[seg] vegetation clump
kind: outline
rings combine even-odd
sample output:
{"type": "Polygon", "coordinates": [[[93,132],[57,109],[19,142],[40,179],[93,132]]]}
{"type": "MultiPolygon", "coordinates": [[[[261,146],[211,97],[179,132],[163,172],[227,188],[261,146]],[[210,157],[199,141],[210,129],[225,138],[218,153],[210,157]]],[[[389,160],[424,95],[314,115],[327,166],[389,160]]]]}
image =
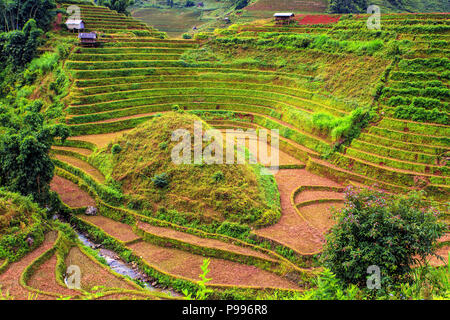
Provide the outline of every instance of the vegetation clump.
{"type": "MultiPolygon", "coordinates": [[[[206,157],[199,163],[194,163],[194,122],[201,122],[204,131],[209,130],[210,126],[195,116],[188,113],[169,112],[143,124],[115,141],[107,148],[99,151],[94,157],[94,162],[102,162],[106,167],[102,170],[114,180],[120,182],[124,193],[145,199],[142,209],[165,208],[195,215],[201,214],[206,220],[228,221],[256,226],[261,226],[268,222],[273,223],[277,221],[280,215],[280,203],[275,180],[261,174],[261,168],[243,164],[206,164],[206,157]],[[192,160],[188,163],[176,164],[172,158],[173,149],[181,142],[172,139],[172,134],[177,130],[184,130],[191,137],[187,141],[191,143],[187,157],[192,160]],[[123,151],[112,156],[111,150],[115,145],[119,145],[123,151]]],[[[203,142],[203,152],[212,143],[203,142]]]]}
{"type": "Polygon", "coordinates": [[[354,284],[361,287],[366,286],[369,266],[377,266],[381,272],[380,284],[383,289],[410,280],[412,268],[425,262],[429,256],[433,255],[436,242],[445,232],[446,225],[438,221],[439,210],[423,207],[423,193],[413,192],[407,195],[395,196],[379,191],[349,187],[346,191],[346,203],[344,208],[335,214],[337,222],[327,237],[327,242],[323,254],[324,264],[340,279],[349,284],[354,284]]]}

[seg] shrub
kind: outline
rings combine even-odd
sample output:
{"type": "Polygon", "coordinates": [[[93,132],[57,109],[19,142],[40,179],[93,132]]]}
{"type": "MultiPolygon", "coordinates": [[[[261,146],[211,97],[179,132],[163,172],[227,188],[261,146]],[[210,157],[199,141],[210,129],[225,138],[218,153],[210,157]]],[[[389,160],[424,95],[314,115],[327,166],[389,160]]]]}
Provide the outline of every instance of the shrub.
{"type": "Polygon", "coordinates": [[[379,267],[381,271],[381,284],[383,288],[407,280],[413,265],[425,261],[426,257],[433,253],[433,247],[435,243],[445,232],[445,225],[438,221],[438,211],[432,208],[423,208],[423,193],[417,192],[412,192],[408,195],[396,196],[381,192],[368,189],[356,189],[349,186],[346,191],[346,201],[345,206],[341,211],[336,213],[337,224],[332,228],[327,238],[327,243],[324,249],[323,256],[324,264],[339,278],[347,283],[362,286],[366,285],[366,280],[368,267],[374,265],[379,267]]]}
{"type": "Polygon", "coordinates": [[[192,35],[191,35],[188,33],[184,33],[182,36],[183,39],[192,39],[192,35]]]}
{"type": "Polygon", "coordinates": [[[250,231],[250,227],[249,226],[231,222],[225,221],[219,226],[219,227],[215,233],[222,234],[235,238],[239,238],[243,239],[246,238],[250,231]]]}
{"type": "Polygon", "coordinates": [[[111,151],[113,154],[117,154],[121,152],[122,151],[122,147],[118,144],[114,144],[111,149],[111,151]]]}
{"type": "Polygon", "coordinates": [[[162,188],[160,189],[167,187],[169,183],[169,178],[167,174],[168,173],[161,173],[163,174],[156,175],[151,179],[154,184],[157,188],[162,188]]]}
{"type": "Polygon", "coordinates": [[[221,181],[225,178],[223,173],[222,171],[219,171],[215,172],[212,176],[212,180],[216,183],[221,181]]]}

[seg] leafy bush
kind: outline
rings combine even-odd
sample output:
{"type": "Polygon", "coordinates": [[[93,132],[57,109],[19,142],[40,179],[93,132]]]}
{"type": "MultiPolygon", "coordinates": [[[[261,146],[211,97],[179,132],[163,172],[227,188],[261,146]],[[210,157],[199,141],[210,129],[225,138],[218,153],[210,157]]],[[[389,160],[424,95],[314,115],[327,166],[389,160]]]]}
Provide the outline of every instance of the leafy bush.
{"type": "Polygon", "coordinates": [[[245,239],[248,235],[250,231],[250,227],[249,226],[231,222],[225,221],[219,227],[215,233],[222,234],[235,238],[238,238],[245,239]]]}
{"type": "Polygon", "coordinates": [[[121,152],[122,151],[122,147],[118,144],[114,144],[111,149],[111,151],[113,154],[117,154],[121,152]]]}
{"type": "Polygon", "coordinates": [[[335,215],[337,222],[327,237],[327,243],[324,249],[323,256],[324,264],[340,279],[347,283],[362,286],[366,285],[366,280],[368,267],[374,265],[379,267],[381,271],[381,285],[385,288],[391,285],[407,280],[413,265],[425,261],[426,257],[433,253],[435,241],[445,233],[445,225],[438,222],[438,211],[432,208],[423,208],[423,193],[413,192],[407,195],[397,196],[378,191],[348,187],[346,191],[346,200],[345,207],[335,215]]]}
{"type": "Polygon", "coordinates": [[[188,33],[184,33],[182,36],[183,39],[192,39],[192,35],[188,33]]]}
{"type": "Polygon", "coordinates": [[[394,116],[399,119],[430,122],[441,124],[449,124],[449,118],[447,113],[439,111],[439,109],[435,108],[431,110],[426,109],[421,107],[416,107],[412,105],[407,106],[397,106],[394,110],[394,116]]]}
{"type": "Polygon", "coordinates": [[[160,189],[167,187],[169,183],[169,178],[167,174],[168,173],[162,173],[158,175],[156,175],[151,179],[154,184],[157,188],[162,188],[160,189]]]}
{"type": "Polygon", "coordinates": [[[222,171],[219,171],[215,172],[212,176],[212,180],[216,183],[221,181],[225,178],[223,173],[222,171]]]}

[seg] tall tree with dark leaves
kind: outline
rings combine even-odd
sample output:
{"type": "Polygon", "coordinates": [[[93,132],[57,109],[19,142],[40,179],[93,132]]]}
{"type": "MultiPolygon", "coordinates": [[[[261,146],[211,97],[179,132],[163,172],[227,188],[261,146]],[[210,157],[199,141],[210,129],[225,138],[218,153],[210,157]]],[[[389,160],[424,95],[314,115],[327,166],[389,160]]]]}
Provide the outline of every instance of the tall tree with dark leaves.
{"type": "Polygon", "coordinates": [[[5,31],[7,32],[15,30],[20,30],[24,27],[28,20],[32,19],[36,21],[37,27],[44,30],[48,30],[53,20],[56,13],[56,4],[54,0],[0,0],[0,31],[5,31]]]}
{"type": "Polygon", "coordinates": [[[36,100],[28,105],[22,110],[8,107],[0,105],[0,163],[2,164],[0,168],[0,187],[5,187],[12,191],[18,192],[24,195],[30,195],[38,202],[43,203],[48,195],[49,190],[49,186],[54,174],[54,165],[49,156],[49,152],[55,138],[59,137],[64,141],[69,135],[69,130],[65,124],[47,124],[44,120],[44,115],[40,112],[43,105],[42,101],[36,100]]]}
{"type": "Polygon", "coordinates": [[[332,13],[340,13],[344,14],[355,13],[364,13],[367,11],[368,5],[368,1],[366,0],[330,0],[329,7],[329,12],[332,13]]]}

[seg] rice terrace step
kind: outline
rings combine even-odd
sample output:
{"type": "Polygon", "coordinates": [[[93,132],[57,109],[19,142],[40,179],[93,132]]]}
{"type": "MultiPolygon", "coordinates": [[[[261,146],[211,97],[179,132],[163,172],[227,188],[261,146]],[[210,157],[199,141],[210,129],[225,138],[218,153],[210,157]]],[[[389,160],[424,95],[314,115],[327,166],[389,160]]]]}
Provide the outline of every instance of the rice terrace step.
{"type": "Polygon", "coordinates": [[[11,0],[0,17],[0,59],[4,66],[0,86],[0,300],[210,300],[399,300],[450,299],[449,275],[450,153],[450,7],[447,1],[352,1],[335,0],[145,1],[121,1],[59,0],[35,4],[38,14],[13,12],[20,0],[11,0]],[[379,285],[374,291],[369,281],[379,285]]]}

